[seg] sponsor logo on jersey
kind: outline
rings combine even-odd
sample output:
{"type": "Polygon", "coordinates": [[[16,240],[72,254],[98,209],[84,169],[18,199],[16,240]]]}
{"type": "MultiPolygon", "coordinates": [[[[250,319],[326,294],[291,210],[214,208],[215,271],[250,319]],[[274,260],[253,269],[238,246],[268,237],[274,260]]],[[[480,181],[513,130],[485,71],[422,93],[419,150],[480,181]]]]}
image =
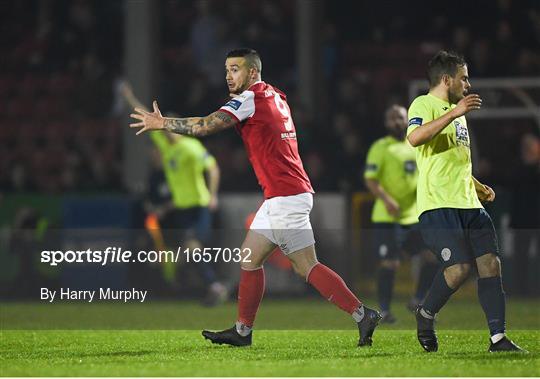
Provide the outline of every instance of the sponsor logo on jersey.
{"type": "Polygon", "coordinates": [[[294,132],[283,132],[285,133],[281,133],[281,139],[296,139],[296,133],[294,132]]]}
{"type": "Polygon", "coordinates": [[[225,107],[229,107],[237,111],[242,104],[242,102],[238,100],[234,99],[231,100],[225,104],[225,107]]]}
{"type": "Polygon", "coordinates": [[[468,130],[466,126],[461,124],[458,120],[454,120],[454,125],[456,129],[456,143],[465,146],[469,147],[469,139],[468,130]]]}
{"type": "Polygon", "coordinates": [[[416,125],[421,126],[423,122],[423,119],[419,117],[414,117],[416,118],[411,118],[408,123],[408,126],[416,125]]]}

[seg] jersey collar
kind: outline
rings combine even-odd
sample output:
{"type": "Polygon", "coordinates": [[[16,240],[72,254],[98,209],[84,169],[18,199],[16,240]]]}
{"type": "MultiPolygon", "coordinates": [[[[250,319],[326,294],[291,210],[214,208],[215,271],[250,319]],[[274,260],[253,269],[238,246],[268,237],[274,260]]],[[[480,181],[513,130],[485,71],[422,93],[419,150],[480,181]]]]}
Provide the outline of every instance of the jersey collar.
{"type": "Polygon", "coordinates": [[[450,109],[452,106],[452,104],[448,101],[446,101],[436,96],[429,92],[428,91],[428,96],[429,96],[435,99],[439,102],[449,107],[450,109]]]}
{"type": "Polygon", "coordinates": [[[249,88],[248,86],[248,90],[249,90],[254,86],[258,84],[263,83],[264,85],[264,81],[260,80],[255,82],[251,85],[250,86],[249,88]]]}

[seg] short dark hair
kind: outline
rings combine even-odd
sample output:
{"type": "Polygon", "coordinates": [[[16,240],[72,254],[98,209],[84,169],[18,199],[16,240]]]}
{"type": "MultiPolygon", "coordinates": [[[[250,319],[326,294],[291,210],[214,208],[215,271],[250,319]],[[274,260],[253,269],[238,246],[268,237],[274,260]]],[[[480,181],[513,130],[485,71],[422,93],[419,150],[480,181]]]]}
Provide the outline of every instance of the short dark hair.
{"type": "Polygon", "coordinates": [[[240,48],[229,51],[226,56],[228,58],[236,57],[240,57],[245,58],[249,66],[255,68],[260,74],[262,71],[262,62],[260,56],[256,50],[249,48],[240,48]]]}
{"type": "Polygon", "coordinates": [[[434,87],[440,83],[442,76],[446,74],[452,77],[454,77],[460,67],[468,65],[462,56],[454,52],[450,52],[442,50],[437,53],[429,62],[427,72],[430,88],[434,87]]]}

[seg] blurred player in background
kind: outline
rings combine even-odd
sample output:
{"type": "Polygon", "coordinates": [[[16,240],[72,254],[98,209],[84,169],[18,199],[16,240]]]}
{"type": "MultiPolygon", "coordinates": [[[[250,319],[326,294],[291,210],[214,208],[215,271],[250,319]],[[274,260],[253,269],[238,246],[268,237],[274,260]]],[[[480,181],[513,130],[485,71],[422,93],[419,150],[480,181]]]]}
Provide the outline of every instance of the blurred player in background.
{"type": "Polygon", "coordinates": [[[540,269],[529,256],[531,245],[540,245],[540,139],[536,134],[528,133],[521,138],[521,159],[512,172],[511,184],[512,192],[511,220],[510,224],[514,231],[514,273],[514,289],[516,294],[526,296],[534,293],[534,287],[529,279],[529,273],[539,273],[540,269]]]}
{"type": "Polygon", "coordinates": [[[437,274],[423,304],[416,311],[418,340],[426,351],[437,351],[438,343],[434,328],[435,316],[453,294],[467,278],[472,268],[478,271],[478,297],[486,317],[491,335],[489,352],[522,350],[505,336],[505,296],[502,285],[498,241],[492,220],[479,201],[492,202],[495,198],[494,191],[474,178],[472,174],[470,143],[465,114],[471,111],[480,109],[482,101],[477,94],[468,94],[470,87],[467,64],[462,57],[442,50],[432,58],[428,65],[429,93],[416,98],[410,106],[407,139],[416,149],[416,158],[419,170],[417,204],[421,229],[424,240],[442,263],[443,267],[437,274]]]}
{"type": "Polygon", "coordinates": [[[418,175],[416,165],[414,150],[405,139],[407,127],[407,112],[404,107],[397,105],[392,105],[385,111],[385,126],[389,134],[373,143],[368,152],[365,169],[364,177],[366,185],[376,199],[372,212],[373,234],[374,248],[380,263],[378,274],[377,289],[382,318],[381,322],[392,323],[396,321],[390,310],[396,271],[399,266],[401,252],[404,251],[412,255],[420,254],[422,262],[416,292],[408,306],[414,310],[424,297],[438,268],[438,264],[423,242],[418,226],[418,219],[416,211],[416,188],[418,175]]]}
{"type": "MultiPolygon", "coordinates": [[[[219,168],[215,159],[208,152],[199,140],[193,138],[166,132],[168,133],[152,133],[150,136],[160,153],[167,184],[172,196],[170,200],[153,207],[152,212],[158,217],[160,229],[165,231],[165,241],[174,244],[182,243],[182,247],[191,249],[201,248],[209,242],[211,231],[211,212],[216,210],[218,205],[218,192],[220,177],[219,168]]],[[[228,296],[228,289],[217,278],[216,272],[210,263],[200,262],[195,264],[207,288],[207,295],[203,301],[203,305],[212,306],[225,301],[228,296]]],[[[146,109],[136,97],[128,83],[123,83],[121,89],[123,97],[131,106],[146,109]]],[[[173,251],[178,246],[172,246],[173,251]]]]}
{"type": "Polygon", "coordinates": [[[261,80],[262,64],[258,53],[251,49],[237,49],[228,53],[225,64],[226,80],[232,99],[217,111],[205,117],[177,118],[163,118],[155,101],[153,114],[137,107],[131,116],[139,121],[129,126],[141,128],[137,133],[155,130],[164,130],[184,135],[203,136],[234,127],[243,139],[249,158],[264,193],[265,200],[255,216],[241,248],[243,254],[241,273],[238,294],[238,319],[232,328],[219,332],[203,331],[203,336],[214,343],[241,346],[251,345],[253,324],[264,292],[264,262],[277,246],[287,255],[297,273],[318,290],[322,296],[350,314],[358,326],[360,336],[358,346],[372,345],[372,335],[380,319],[380,314],[376,311],[365,307],[349,289],[341,277],[328,267],[318,262],[314,246],[315,242],[309,216],[313,203],[312,188],[299,156],[295,128],[285,94],[261,80]],[[251,252],[248,258],[247,251],[251,252]]]}

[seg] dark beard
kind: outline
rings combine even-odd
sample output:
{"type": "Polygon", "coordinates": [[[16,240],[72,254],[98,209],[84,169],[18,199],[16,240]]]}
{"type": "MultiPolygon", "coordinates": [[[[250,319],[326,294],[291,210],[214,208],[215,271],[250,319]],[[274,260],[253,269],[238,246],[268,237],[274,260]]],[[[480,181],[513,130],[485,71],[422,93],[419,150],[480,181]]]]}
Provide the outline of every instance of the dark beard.
{"type": "Polygon", "coordinates": [[[465,96],[461,95],[457,95],[449,91],[448,94],[448,100],[450,104],[456,104],[465,96]]]}

